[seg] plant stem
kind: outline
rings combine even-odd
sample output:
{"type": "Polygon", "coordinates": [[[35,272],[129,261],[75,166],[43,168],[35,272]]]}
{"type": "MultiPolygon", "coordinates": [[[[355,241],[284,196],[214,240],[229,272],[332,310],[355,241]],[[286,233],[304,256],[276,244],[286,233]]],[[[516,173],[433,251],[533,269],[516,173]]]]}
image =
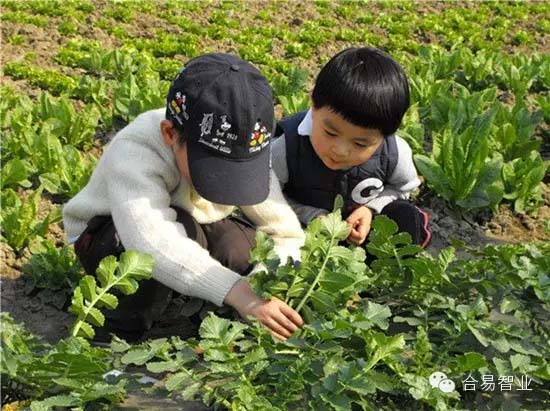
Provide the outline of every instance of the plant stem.
{"type": "Polygon", "coordinates": [[[71,336],[77,336],[78,332],[81,328],[82,324],[88,316],[91,310],[97,303],[101,298],[104,295],[112,288],[116,285],[128,275],[129,270],[127,274],[120,277],[113,283],[103,288],[101,292],[97,294],[96,298],[85,308],[84,312],[84,316],[80,319],[78,319],[74,326],[72,331],[71,336]]]}
{"type": "Polygon", "coordinates": [[[301,312],[300,311],[310,296],[320,279],[324,271],[330,256],[330,251],[333,246],[335,235],[333,232],[332,234],[328,248],[325,253],[325,257],[322,265],[319,271],[310,287],[298,305],[296,309],[297,312],[301,312]]]}
{"type": "MultiPolygon", "coordinates": [[[[297,275],[295,275],[291,284],[288,289],[289,290],[291,290],[294,285],[295,285],[296,281],[299,277],[298,273],[294,273],[297,275]]],[[[316,248],[315,248],[312,250],[306,255],[304,260],[307,261],[308,261],[311,255],[316,248]]],[[[288,304],[289,304],[290,297],[287,291],[287,295],[285,299],[285,303],[288,304]]]]}
{"type": "Polygon", "coordinates": [[[393,253],[395,257],[401,274],[403,275],[405,274],[404,271],[401,261],[401,260],[397,253],[395,247],[393,250],[393,253]]]}

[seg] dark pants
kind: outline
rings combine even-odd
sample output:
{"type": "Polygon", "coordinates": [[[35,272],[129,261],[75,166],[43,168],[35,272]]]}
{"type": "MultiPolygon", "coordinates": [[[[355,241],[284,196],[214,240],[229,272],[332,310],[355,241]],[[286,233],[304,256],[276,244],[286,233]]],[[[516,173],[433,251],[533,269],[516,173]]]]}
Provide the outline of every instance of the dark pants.
{"type": "MultiPolygon", "coordinates": [[[[246,275],[252,268],[248,260],[250,251],[255,245],[255,229],[251,223],[239,217],[230,217],[214,223],[201,225],[188,213],[181,208],[173,207],[177,213],[177,221],[184,225],[189,238],[195,241],[210,252],[211,256],[226,267],[242,275],[246,275]]],[[[104,331],[108,330],[125,339],[134,340],[146,331],[152,327],[153,323],[159,320],[167,308],[172,299],[179,296],[174,290],[153,279],[139,281],[139,287],[136,293],[128,296],[115,292],[119,300],[119,304],[115,310],[104,310],[106,319],[104,331]]],[[[124,250],[116,231],[112,218],[108,216],[97,216],[90,220],[86,229],[75,243],[75,251],[85,271],[90,275],[94,275],[100,261],[105,257],[111,255],[119,256],[124,250]]]]}
{"type": "MultiPolygon", "coordinates": [[[[428,214],[407,200],[395,200],[383,208],[380,214],[388,217],[397,223],[399,232],[408,232],[411,236],[413,244],[417,244],[425,248],[429,244],[431,237],[431,232],[428,225],[429,221],[428,214]]],[[[367,257],[366,262],[369,264],[376,258],[367,252],[367,257]]],[[[364,246],[368,245],[368,236],[364,246]]]]}

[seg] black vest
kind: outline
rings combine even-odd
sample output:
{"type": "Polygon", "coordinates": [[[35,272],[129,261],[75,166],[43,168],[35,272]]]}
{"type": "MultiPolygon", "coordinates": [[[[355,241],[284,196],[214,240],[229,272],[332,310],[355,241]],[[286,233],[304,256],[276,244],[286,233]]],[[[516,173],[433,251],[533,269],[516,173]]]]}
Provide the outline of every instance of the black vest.
{"type": "Polygon", "coordinates": [[[357,207],[363,205],[379,194],[384,188],[384,183],[394,170],[398,159],[398,153],[395,135],[388,136],[368,161],[352,168],[347,170],[332,170],[325,166],[314,150],[310,142],[309,136],[302,136],[298,134],[298,127],[306,115],[305,111],[279,121],[276,136],[284,132],[286,147],[286,158],[288,170],[288,181],[284,189],[285,194],[291,198],[303,204],[325,209],[332,210],[335,198],[339,193],[344,199],[344,218],[357,207]]]}

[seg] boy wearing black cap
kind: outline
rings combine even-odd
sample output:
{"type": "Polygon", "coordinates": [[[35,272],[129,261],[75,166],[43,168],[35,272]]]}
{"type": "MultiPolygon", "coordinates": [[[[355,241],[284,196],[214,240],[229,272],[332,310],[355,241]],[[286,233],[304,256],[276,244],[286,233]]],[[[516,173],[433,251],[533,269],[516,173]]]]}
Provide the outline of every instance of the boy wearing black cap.
{"type": "Polygon", "coordinates": [[[271,132],[273,125],[273,105],[270,87],[259,71],[248,63],[231,55],[217,53],[201,56],[190,61],[175,78],[167,97],[167,108],[143,113],[116,135],[103,154],[88,184],[63,209],[64,227],[86,272],[93,274],[102,258],[129,249],[151,254],[154,259],[153,279],[142,282],[136,295],[121,297],[118,309],[106,312],[106,328],[127,339],[136,340],[161,317],[174,292],[203,299],[220,306],[224,303],[233,307],[244,317],[255,316],[278,338],[285,339],[303,323],[298,313],[278,299],[261,300],[240,277],[250,273],[249,252],[254,243],[255,227],[271,235],[276,242],[276,250],[284,261],[289,256],[298,259],[304,235],[297,218],[285,201],[278,182],[269,165],[271,132]],[[231,216],[237,205],[254,225],[231,216]]]}
{"type": "Polygon", "coordinates": [[[279,178],[289,202],[303,224],[308,224],[313,218],[325,215],[332,209],[335,197],[339,194],[344,198],[344,216],[351,227],[348,242],[365,246],[373,215],[384,214],[396,221],[400,231],[410,233],[414,243],[426,247],[431,236],[428,226],[428,215],[408,201],[410,192],[420,185],[409,144],[395,134],[409,105],[409,84],[403,68],[387,54],[375,48],[347,48],[333,57],[320,71],[311,96],[312,108],[282,120],[278,126],[278,138],[272,143],[273,167],[279,178]]]}

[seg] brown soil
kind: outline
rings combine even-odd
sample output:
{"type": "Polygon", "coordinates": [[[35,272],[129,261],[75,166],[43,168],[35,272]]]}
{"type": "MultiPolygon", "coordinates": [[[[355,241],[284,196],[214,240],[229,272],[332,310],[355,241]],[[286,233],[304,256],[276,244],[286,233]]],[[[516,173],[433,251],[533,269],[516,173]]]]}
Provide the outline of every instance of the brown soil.
{"type": "Polygon", "coordinates": [[[488,211],[476,214],[467,214],[463,216],[454,211],[441,199],[428,196],[424,192],[420,193],[417,199],[418,205],[430,215],[430,228],[432,232],[432,240],[427,250],[433,254],[452,244],[454,240],[462,241],[471,246],[481,246],[491,243],[497,244],[508,243],[524,243],[542,241],[550,241],[550,232],[545,227],[550,218],[550,185],[543,184],[544,202],[536,215],[518,214],[513,212],[510,204],[500,204],[498,215],[491,215],[488,211]]]}
{"type": "Polygon", "coordinates": [[[29,295],[30,291],[22,279],[12,280],[3,280],[0,282],[2,298],[2,311],[8,311],[16,322],[22,323],[32,332],[43,337],[47,342],[54,343],[67,336],[70,326],[74,320],[74,315],[62,311],[54,305],[54,300],[47,297],[54,297],[49,293],[45,293],[42,298],[36,295],[29,295]]]}
{"type": "Polygon", "coordinates": [[[526,214],[514,214],[509,204],[507,204],[500,207],[499,212],[491,221],[484,225],[486,235],[489,238],[505,241],[511,243],[522,243],[534,241],[550,241],[550,232],[546,231],[545,222],[550,221],[550,207],[547,205],[540,207],[537,218],[526,214]]]}
{"type": "Polygon", "coordinates": [[[9,245],[3,242],[0,242],[0,279],[15,279],[20,276],[21,264],[17,259],[15,254],[9,245]]]}

